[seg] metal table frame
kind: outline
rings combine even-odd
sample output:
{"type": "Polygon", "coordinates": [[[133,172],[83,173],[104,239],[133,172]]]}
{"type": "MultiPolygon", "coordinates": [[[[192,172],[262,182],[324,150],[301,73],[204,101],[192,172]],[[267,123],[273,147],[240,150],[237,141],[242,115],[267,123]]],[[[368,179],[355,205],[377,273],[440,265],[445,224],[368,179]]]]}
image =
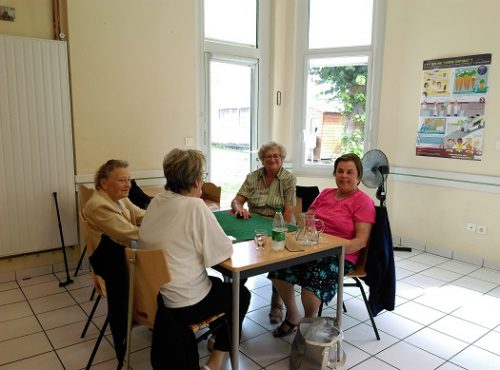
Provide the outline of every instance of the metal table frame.
{"type": "MultiPolygon", "coordinates": [[[[289,252],[298,255],[293,258],[276,262],[264,263],[257,267],[247,266],[241,266],[234,268],[227,266],[227,261],[213,267],[215,269],[228,277],[232,278],[232,343],[231,350],[232,370],[239,370],[239,304],[240,282],[243,279],[258,275],[264,273],[316,260],[322,257],[334,256],[335,255],[339,256],[339,276],[337,296],[336,318],[339,330],[342,326],[343,289],[344,267],[344,262],[345,252],[344,247],[332,245],[332,248],[320,250],[314,253],[304,255],[299,252],[289,252]]],[[[237,243],[233,246],[238,249],[238,245],[243,243],[237,243]]],[[[341,353],[337,353],[338,359],[341,353]]],[[[252,244],[247,244],[247,248],[252,244]]]]}

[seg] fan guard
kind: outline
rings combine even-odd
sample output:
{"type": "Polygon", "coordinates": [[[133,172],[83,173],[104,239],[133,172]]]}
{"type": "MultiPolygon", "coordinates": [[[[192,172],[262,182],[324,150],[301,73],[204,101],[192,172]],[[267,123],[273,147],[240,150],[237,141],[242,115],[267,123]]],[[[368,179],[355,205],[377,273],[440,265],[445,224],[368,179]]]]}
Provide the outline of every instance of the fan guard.
{"type": "Polygon", "coordinates": [[[364,154],[362,161],[363,167],[363,172],[362,181],[364,185],[370,188],[377,188],[376,196],[380,201],[380,205],[384,207],[386,198],[385,189],[385,182],[389,173],[389,163],[386,155],[381,151],[377,149],[373,149],[364,154]]]}

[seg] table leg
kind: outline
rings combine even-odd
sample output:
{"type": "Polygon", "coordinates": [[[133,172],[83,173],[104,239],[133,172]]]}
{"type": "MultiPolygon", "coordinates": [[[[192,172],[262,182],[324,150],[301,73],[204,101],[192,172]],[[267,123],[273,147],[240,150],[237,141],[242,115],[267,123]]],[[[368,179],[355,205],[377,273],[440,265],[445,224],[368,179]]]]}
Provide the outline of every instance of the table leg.
{"type": "MultiPolygon", "coordinates": [[[[343,303],[343,293],[344,271],[344,267],[345,249],[346,248],[342,247],[342,251],[339,257],[338,280],[337,304],[336,311],[336,318],[339,331],[342,330],[342,325],[343,303]]],[[[340,361],[341,351],[341,347],[337,345],[337,361],[340,361]]]]}
{"type": "Polygon", "coordinates": [[[232,275],[232,292],[233,296],[232,301],[232,343],[231,350],[232,370],[239,370],[239,307],[240,281],[240,275],[238,271],[234,271],[232,275]]]}

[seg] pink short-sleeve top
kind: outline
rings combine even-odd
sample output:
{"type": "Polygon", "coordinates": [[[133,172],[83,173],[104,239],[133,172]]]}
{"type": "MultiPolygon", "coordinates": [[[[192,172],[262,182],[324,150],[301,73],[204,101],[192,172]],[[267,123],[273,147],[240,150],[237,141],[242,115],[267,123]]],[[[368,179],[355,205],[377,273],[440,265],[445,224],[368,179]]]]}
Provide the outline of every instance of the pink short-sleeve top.
{"type": "MultiPolygon", "coordinates": [[[[338,200],[334,198],[338,189],[324,189],[318,196],[311,205],[309,209],[313,210],[316,218],[321,219],[325,224],[324,232],[346,239],[351,240],[355,237],[355,227],[356,223],[369,223],[373,224],[375,221],[375,209],[373,200],[365,193],[358,189],[355,193],[344,199],[338,200]]],[[[344,258],[348,261],[355,264],[359,256],[359,251],[347,255],[344,258]]]]}

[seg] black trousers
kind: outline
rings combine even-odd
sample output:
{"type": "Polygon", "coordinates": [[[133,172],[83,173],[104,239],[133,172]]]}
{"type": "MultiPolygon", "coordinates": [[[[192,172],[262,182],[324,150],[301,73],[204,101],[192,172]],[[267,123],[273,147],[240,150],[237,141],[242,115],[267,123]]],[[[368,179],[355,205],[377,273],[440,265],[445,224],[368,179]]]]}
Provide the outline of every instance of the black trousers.
{"type": "MultiPolygon", "coordinates": [[[[197,304],[180,308],[169,308],[170,312],[177,318],[186,325],[198,323],[214,315],[224,312],[229,325],[232,325],[232,284],[223,282],[218,278],[209,276],[212,282],[212,288],[205,298],[197,304]]],[[[251,295],[248,289],[241,283],[240,288],[239,321],[240,335],[241,339],[242,323],[248,310],[251,295]]],[[[226,352],[229,352],[231,348],[231,338],[227,335],[231,332],[231,328],[226,328],[222,327],[217,332],[214,349],[226,352]]],[[[210,325],[216,325],[220,323],[215,322],[210,325]]]]}

